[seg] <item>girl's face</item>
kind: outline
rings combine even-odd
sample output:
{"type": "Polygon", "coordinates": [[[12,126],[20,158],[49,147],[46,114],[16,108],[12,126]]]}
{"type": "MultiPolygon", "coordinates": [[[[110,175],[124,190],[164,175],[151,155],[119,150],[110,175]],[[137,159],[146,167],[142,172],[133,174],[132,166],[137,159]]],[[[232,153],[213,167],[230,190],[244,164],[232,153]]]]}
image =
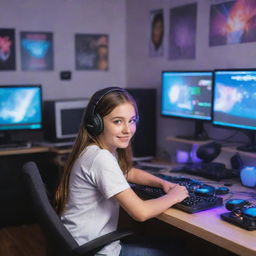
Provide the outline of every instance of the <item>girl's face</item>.
{"type": "Polygon", "coordinates": [[[153,37],[152,39],[154,44],[160,44],[162,39],[163,29],[163,24],[159,21],[157,21],[154,26],[152,33],[153,33],[152,37],[153,37]]]}
{"type": "Polygon", "coordinates": [[[133,105],[130,103],[124,103],[114,108],[112,112],[104,117],[103,118],[104,128],[103,132],[99,136],[99,138],[104,147],[111,152],[115,152],[116,148],[126,148],[129,144],[130,141],[136,130],[136,112],[133,105]]]}

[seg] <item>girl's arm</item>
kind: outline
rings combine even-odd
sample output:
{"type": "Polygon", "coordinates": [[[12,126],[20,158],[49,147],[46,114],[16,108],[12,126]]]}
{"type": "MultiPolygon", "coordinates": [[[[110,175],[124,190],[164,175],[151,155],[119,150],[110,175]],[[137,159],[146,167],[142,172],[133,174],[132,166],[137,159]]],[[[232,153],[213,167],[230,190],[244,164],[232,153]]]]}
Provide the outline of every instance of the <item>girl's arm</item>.
{"type": "MultiPolygon", "coordinates": [[[[163,196],[156,199],[146,200],[145,201],[138,197],[134,191],[130,188],[123,191],[115,195],[114,197],[119,203],[124,210],[134,219],[142,222],[149,219],[157,216],[170,207],[175,204],[185,199],[188,195],[187,189],[183,186],[176,184],[173,188],[169,189],[166,195],[163,196]]],[[[155,184],[157,183],[152,182],[155,184]]]]}
{"type": "Polygon", "coordinates": [[[162,179],[146,172],[142,170],[136,168],[132,168],[129,172],[127,176],[127,178],[128,182],[143,185],[147,185],[149,186],[162,188],[166,193],[175,186],[176,186],[176,184],[162,179]]]}

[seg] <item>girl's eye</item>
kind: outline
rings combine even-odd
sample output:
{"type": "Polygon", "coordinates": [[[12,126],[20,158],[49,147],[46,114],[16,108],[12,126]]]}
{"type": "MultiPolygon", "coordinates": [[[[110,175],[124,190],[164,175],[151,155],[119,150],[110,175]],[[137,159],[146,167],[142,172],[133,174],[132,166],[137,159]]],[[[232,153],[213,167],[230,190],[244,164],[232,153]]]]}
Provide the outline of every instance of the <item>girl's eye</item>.
{"type": "Polygon", "coordinates": [[[137,121],[137,119],[135,118],[133,119],[131,119],[130,122],[131,124],[135,124],[137,121]]]}
{"type": "Polygon", "coordinates": [[[117,124],[121,124],[121,120],[115,120],[114,123],[117,124]]]}

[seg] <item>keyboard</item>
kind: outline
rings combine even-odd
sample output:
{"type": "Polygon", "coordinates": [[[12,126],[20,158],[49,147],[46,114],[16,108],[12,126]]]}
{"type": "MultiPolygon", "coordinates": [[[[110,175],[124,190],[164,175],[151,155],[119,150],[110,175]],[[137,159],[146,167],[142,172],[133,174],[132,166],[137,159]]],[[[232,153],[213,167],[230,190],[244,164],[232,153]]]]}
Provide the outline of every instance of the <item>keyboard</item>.
{"type": "Polygon", "coordinates": [[[216,181],[221,181],[219,180],[225,179],[234,178],[235,176],[232,169],[227,169],[224,164],[215,162],[211,162],[213,163],[192,163],[172,168],[171,172],[183,172],[188,174],[195,175],[209,179],[216,181]]]}
{"type": "MultiPolygon", "coordinates": [[[[223,205],[223,199],[215,195],[215,188],[201,182],[197,180],[184,177],[176,177],[159,174],[155,176],[157,176],[167,180],[171,182],[186,186],[189,192],[189,196],[181,202],[174,205],[173,207],[189,213],[194,213],[209,209],[223,205]]],[[[136,194],[145,199],[151,199],[160,197],[166,194],[161,188],[158,188],[147,186],[135,184],[131,184],[131,188],[135,191],[136,194]]]]}

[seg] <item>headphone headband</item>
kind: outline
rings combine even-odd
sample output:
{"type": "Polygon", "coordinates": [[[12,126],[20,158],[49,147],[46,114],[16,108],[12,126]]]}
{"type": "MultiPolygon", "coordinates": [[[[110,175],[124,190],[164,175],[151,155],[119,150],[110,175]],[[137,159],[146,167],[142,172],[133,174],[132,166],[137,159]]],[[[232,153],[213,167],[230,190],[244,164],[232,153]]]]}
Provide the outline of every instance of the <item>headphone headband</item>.
{"type": "Polygon", "coordinates": [[[91,101],[93,109],[91,110],[93,111],[92,114],[95,114],[95,109],[97,105],[104,96],[114,91],[118,91],[125,92],[126,90],[122,88],[118,87],[107,87],[109,88],[105,88],[98,91],[93,95],[91,101]]]}

